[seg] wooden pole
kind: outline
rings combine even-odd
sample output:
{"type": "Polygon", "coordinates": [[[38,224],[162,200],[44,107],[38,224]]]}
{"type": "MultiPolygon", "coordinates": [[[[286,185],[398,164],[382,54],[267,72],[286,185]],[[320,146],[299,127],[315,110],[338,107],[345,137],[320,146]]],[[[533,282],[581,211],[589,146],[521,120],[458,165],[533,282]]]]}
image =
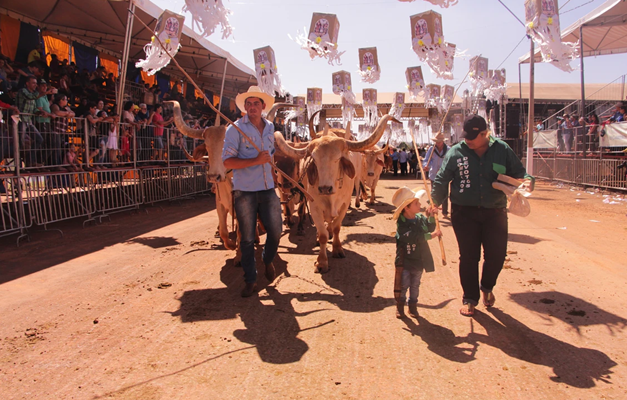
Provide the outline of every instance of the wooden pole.
{"type": "MultiPolygon", "coordinates": [[[[427,183],[424,172],[424,168],[422,166],[422,161],[417,148],[414,138],[412,136],[412,141],[417,158],[419,167],[421,172],[422,179],[431,205],[433,205],[433,202],[430,189],[427,185],[427,183]]],[[[443,242],[442,236],[438,236],[441,253],[442,265],[445,266],[447,265],[445,252],[443,242]]],[[[436,227],[441,233],[439,221],[437,215],[435,217],[436,227]]]]}
{"type": "Polygon", "coordinates": [[[526,171],[528,175],[533,175],[533,152],[534,120],[534,109],[535,105],[534,98],[535,72],[535,50],[533,38],[530,38],[530,71],[529,94],[529,108],[528,115],[527,138],[527,148],[526,171]]]}
{"type": "MultiPolygon", "coordinates": [[[[202,95],[206,104],[229,124],[231,124],[242,136],[248,142],[260,153],[262,152],[255,143],[237,126],[229,118],[214,107],[211,101],[207,98],[205,94],[191,77],[171,55],[163,45],[157,35],[153,36],[160,44],[166,54],[180,71],[181,71],[188,80],[202,95]]],[[[306,196],[308,200],[314,202],[313,198],[298,182],[294,180],[287,174],[278,168],[272,160],[268,163],[273,167],[285,178],[293,184],[306,196]]],[[[152,31],[134,12],[133,14],[142,25],[148,30],[152,31]]]]}

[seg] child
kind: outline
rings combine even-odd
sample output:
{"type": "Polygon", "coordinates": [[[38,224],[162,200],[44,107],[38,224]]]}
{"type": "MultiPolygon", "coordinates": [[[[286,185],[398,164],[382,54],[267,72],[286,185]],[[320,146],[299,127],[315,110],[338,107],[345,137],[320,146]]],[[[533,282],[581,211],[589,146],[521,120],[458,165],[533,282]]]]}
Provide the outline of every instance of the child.
{"type": "Polygon", "coordinates": [[[426,210],[427,217],[420,213],[421,207],[420,199],[427,195],[424,190],[413,190],[403,187],[395,192],[392,201],[396,208],[393,218],[397,222],[396,243],[396,256],[395,263],[396,271],[394,285],[394,293],[397,304],[396,318],[401,318],[405,317],[404,310],[407,289],[409,289],[409,299],[408,303],[410,316],[418,318],[417,304],[420,281],[423,271],[432,272],[434,268],[434,262],[427,242],[430,238],[441,236],[441,232],[435,229],[436,225],[434,216],[437,212],[437,207],[431,207],[426,210]]]}
{"type": "Polygon", "coordinates": [[[71,172],[76,172],[83,171],[81,164],[78,160],[77,154],[76,152],[76,148],[74,144],[70,144],[68,150],[65,155],[64,160],[64,164],[68,165],[67,170],[71,172]]]}

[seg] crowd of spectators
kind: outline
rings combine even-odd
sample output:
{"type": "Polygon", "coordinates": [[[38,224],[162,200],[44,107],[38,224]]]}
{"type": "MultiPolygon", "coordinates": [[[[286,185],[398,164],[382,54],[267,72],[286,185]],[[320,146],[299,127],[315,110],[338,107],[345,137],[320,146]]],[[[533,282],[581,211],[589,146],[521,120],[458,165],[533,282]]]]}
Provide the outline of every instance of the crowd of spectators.
{"type": "MultiPolygon", "coordinates": [[[[33,171],[93,170],[119,166],[131,163],[162,164],[166,161],[186,161],[184,150],[190,151],[197,144],[177,131],[174,126],[172,106],[164,101],[175,100],[180,102],[185,123],[194,128],[203,128],[214,123],[216,114],[199,98],[187,99],[175,88],[163,94],[158,85],[140,83],[142,90],[126,97],[121,115],[116,115],[116,78],[101,65],[92,72],[85,69],[79,71],[76,65],[51,54],[48,64],[42,47],[29,52],[27,65],[15,63],[0,54],[0,135],[0,161],[13,158],[13,145],[12,124],[18,123],[18,136],[21,159],[26,168],[33,171]]],[[[240,116],[222,109],[230,118],[236,119],[240,116]]]]}

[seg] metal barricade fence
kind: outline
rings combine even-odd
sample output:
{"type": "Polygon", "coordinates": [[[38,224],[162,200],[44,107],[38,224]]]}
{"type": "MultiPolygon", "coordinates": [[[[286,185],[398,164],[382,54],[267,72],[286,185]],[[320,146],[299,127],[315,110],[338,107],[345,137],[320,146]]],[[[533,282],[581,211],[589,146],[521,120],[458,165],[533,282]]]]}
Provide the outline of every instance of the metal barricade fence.
{"type": "Polygon", "coordinates": [[[22,189],[25,184],[24,178],[6,176],[8,177],[0,177],[0,204],[1,208],[0,219],[0,236],[4,236],[14,234],[21,234],[18,238],[18,243],[21,238],[26,237],[25,230],[32,225],[27,222],[24,206],[24,202],[22,198],[22,189]]]}
{"type": "Polygon", "coordinates": [[[154,203],[171,199],[171,183],[169,169],[170,168],[165,167],[161,168],[150,168],[140,169],[140,173],[142,184],[142,194],[143,202],[147,204],[154,204],[154,203]]]}
{"type": "Polygon", "coordinates": [[[93,180],[93,192],[94,190],[96,212],[101,213],[100,217],[104,216],[109,213],[131,209],[137,209],[142,203],[142,182],[138,170],[132,169],[110,169],[97,171],[92,174],[93,180]]]}
{"type": "Polygon", "coordinates": [[[207,181],[204,166],[190,165],[188,166],[178,166],[170,167],[171,191],[171,198],[178,198],[190,196],[210,190],[210,187],[207,181]]]}
{"type": "MultiPolygon", "coordinates": [[[[590,159],[558,158],[553,155],[548,156],[541,154],[534,154],[534,175],[539,178],[555,180],[580,185],[599,187],[598,188],[627,191],[627,165],[625,161],[620,159],[590,159]]],[[[523,164],[526,162],[523,157],[523,164]]]]}
{"type": "Polygon", "coordinates": [[[26,185],[25,191],[30,217],[37,225],[44,226],[47,230],[47,225],[52,223],[79,217],[88,217],[88,220],[93,220],[93,215],[96,211],[94,186],[92,173],[88,172],[45,174],[33,175],[25,177],[26,185]]]}

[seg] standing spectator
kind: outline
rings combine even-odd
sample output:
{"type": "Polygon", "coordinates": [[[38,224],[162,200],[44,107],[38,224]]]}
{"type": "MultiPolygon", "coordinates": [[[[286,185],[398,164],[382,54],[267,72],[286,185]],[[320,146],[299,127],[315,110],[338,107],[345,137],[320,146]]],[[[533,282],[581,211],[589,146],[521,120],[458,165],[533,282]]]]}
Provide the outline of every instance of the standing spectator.
{"type": "Polygon", "coordinates": [[[396,149],[394,148],[393,147],[391,156],[393,167],[393,176],[397,176],[398,174],[398,167],[399,155],[396,149]]]}
{"type": "Polygon", "coordinates": [[[577,144],[582,133],[580,127],[579,119],[577,115],[578,114],[571,114],[570,122],[572,131],[571,148],[572,151],[577,151],[577,144]]]}
{"type": "Polygon", "coordinates": [[[51,60],[49,65],[51,74],[54,76],[59,76],[61,71],[61,63],[56,54],[51,54],[51,60]]]}
{"type": "Polygon", "coordinates": [[[236,103],[239,109],[247,114],[235,123],[247,136],[256,142],[261,153],[251,146],[233,126],[227,128],[222,156],[226,169],[233,169],[233,201],[241,237],[240,246],[242,255],[241,262],[244,272],[246,286],[240,295],[250,297],[256,289],[257,271],[255,263],[255,234],[258,217],[267,231],[266,240],[262,256],[267,280],[272,282],[276,276],[273,260],[277,252],[282,229],[281,205],[274,188],[274,176],[270,162],[275,151],[274,142],[274,126],[271,122],[262,118],[262,111],[273,106],[274,98],[264,93],[257,86],[251,86],[247,92],[239,94],[236,98],[236,103]]]}
{"type": "MultiPolygon", "coordinates": [[[[37,116],[35,116],[35,120],[37,128],[44,138],[46,144],[45,148],[50,150],[52,141],[51,135],[53,135],[51,127],[51,117],[55,116],[51,111],[50,104],[47,96],[45,95],[36,99],[37,116]]],[[[44,79],[40,79],[38,87],[38,93],[48,93],[48,87],[47,83],[44,79]]],[[[48,165],[52,164],[51,154],[43,155],[42,161],[47,161],[48,165]]],[[[51,88],[51,92],[55,92],[55,88],[51,88]]]]}
{"type": "Polygon", "coordinates": [[[100,158],[96,159],[95,157],[105,152],[106,152],[106,142],[103,142],[102,138],[99,138],[98,123],[102,122],[105,118],[96,114],[96,103],[88,103],[88,112],[83,117],[86,119],[88,132],[88,156],[86,164],[88,168],[93,158],[94,169],[101,169],[101,165],[94,165],[95,163],[100,161],[100,158]]]}
{"type": "Polygon", "coordinates": [[[16,102],[21,114],[21,121],[20,125],[21,139],[20,137],[22,147],[25,151],[25,164],[30,167],[34,166],[38,167],[42,166],[39,159],[41,155],[36,151],[42,148],[43,138],[33,123],[33,115],[36,110],[36,100],[40,97],[50,94],[45,92],[39,93],[37,90],[38,85],[36,76],[30,76],[25,83],[25,87],[18,91],[16,102]]]}
{"type": "Polygon", "coordinates": [[[572,135],[573,132],[571,119],[569,114],[564,114],[564,120],[562,124],[562,138],[564,145],[564,151],[569,152],[571,151],[572,135]]]}
{"type": "Polygon", "coordinates": [[[594,113],[588,117],[588,131],[586,136],[588,145],[588,150],[592,152],[597,151],[599,146],[599,133],[600,129],[599,124],[599,117],[594,113]]]}
{"type": "Polygon", "coordinates": [[[62,149],[68,134],[68,126],[69,118],[74,118],[75,114],[68,105],[68,100],[66,94],[61,94],[56,97],[56,101],[50,108],[55,117],[53,121],[54,125],[53,133],[49,146],[52,158],[52,165],[60,165],[63,160],[63,154],[62,149]]]}
{"type": "Polygon", "coordinates": [[[493,138],[488,131],[486,121],[480,116],[471,114],[464,121],[462,137],[464,140],[452,147],[444,159],[443,164],[435,179],[432,189],[432,198],[435,205],[442,204],[448,193],[451,182],[452,224],[457,240],[460,254],[459,271],[463,294],[463,306],[459,312],[464,316],[472,317],[482,291],[484,306],[489,307],[494,306],[495,298],[493,289],[505,261],[508,237],[507,197],[504,193],[492,187],[499,173],[518,179],[527,178],[523,165],[509,146],[503,141],[493,138]],[[483,247],[484,262],[480,281],[479,264],[483,247]]]}
{"type": "Polygon", "coordinates": [[[150,86],[150,84],[145,84],[144,96],[143,97],[144,103],[147,107],[148,111],[152,111],[153,107],[155,103],[154,91],[150,86]]]}
{"type": "Polygon", "coordinates": [[[154,159],[157,160],[163,160],[163,156],[164,142],[163,138],[164,134],[164,127],[172,122],[174,118],[164,121],[162,114],[163,107],[159,104],[156,104],[153,112],[151,116],[151,121],[154,126],[154,137],[155,141],[154,146],[155,150],[154,159]]]}
{"type": "MultiPolygon", "coordinates": [[[[450,148],[445,142],[445,138],[443,132],[438,132],[436,136],[431,139],[435,142],[426,153],[423,162],[423,168],[425,169],[432,186],[433,187],[435,179],[441,167],[445,157],[450,148]]],[[[442,213],[444,217],[448,217],[448,197],[442,201],[442,213]]]]}
{"type": "Polygon", "coordinates": [[[404,176],[407,174],[407,158],[408,160],[407,154],[405,148],[403,148],[400,153],[399,156],[400,167],[401,175],[404,176]]]}
{"type": "Polygon", "coordinates": [[[150,160],[151,146],[153,135],[153,131],[152,126],[149,126],[149,120],[150,116],[146,104],[141,103],[138,108],[137,112],[135,114],[135,120],[139,125],[139,129],[137,133],[138,160],[143,161],[150,160]]]}
{"type": "Polygon", "coordinates": [[[127,155],[130,158],[132,146],[131,145],[135,140],[135,134],[137,125],[135,121],[135,114],[133,114],[133,109],[136,107],[132,101],[128,101],[124,103],[121,122],[125,125],[124,130],[122,141],[122,154],[126,159],[127,155]]]}
{"type": "Polygon", "coordinates": [[[108,91],[109,90],[110,91],[115,90],[115,78],[113,73],[109,73],[104,83],[108,91]]]}
{"type": "Polygon", "coordinates": [[[413,177],[417,172],[417,161],[418,163],[416,152],[412,149],[410,149],[409,154],[409,159],[410,173],[413,177]]]}

